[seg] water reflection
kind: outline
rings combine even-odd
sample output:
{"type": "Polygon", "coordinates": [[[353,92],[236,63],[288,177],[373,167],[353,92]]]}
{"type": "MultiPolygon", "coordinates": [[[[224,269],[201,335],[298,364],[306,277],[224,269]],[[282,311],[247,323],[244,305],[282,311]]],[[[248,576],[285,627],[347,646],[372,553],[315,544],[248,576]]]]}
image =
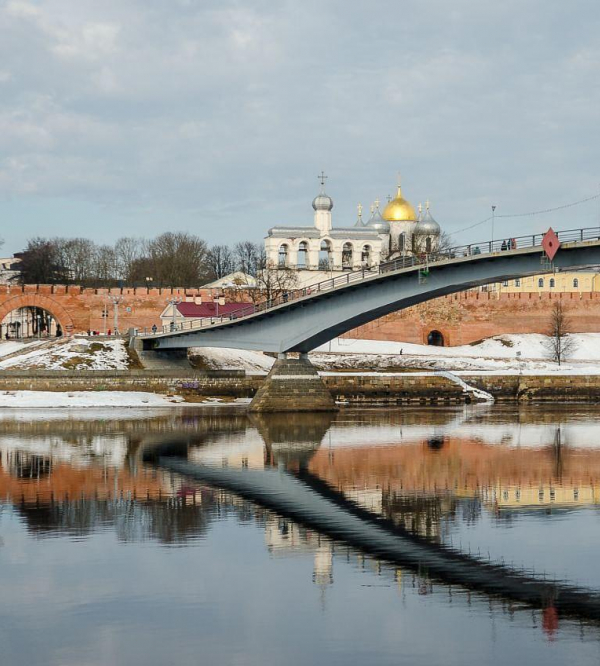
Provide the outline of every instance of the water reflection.
{"type": "MultiPolygon", "coordinates": [[[[301,483],[312,493],[344,509],[350,519],[361,519],[369,529],[385,527],[391,536],[407,533],[432,546],[431,553],[458,550],[485,563],[489,559],[515,570],[520,578],[505,581],[507,588],[517,582],[555,576],[589,587],[600,587],[595,569],[600,481],[599,429],[593,410],[584,407],[562,411],[476,407],[466,409],[349,411],[336,415],[248,416],[237,410],[180,410],[152,415],[88,413],[83,421],[78,413],[53,414],[51,419],[26,420],[17,412],[0,414],[0,496],[33,538],[57,536],[76,540],[110,532],[121,542],[188,546],[211,539],[211,530],[229,519],[261,530],[268,552],[275,557],[311,557],[311,582],[319,587],[322,605],[334,584],[336,561],[371,568],[382,585],[394,588],[401,597],[406,588],[421,597],[446,591],[471,601],[469,588],[486,590],[487,601],[512,617],[524,596],[505,594],[507,601],[497,600],[495,592],[507,592],[495,581],[491,585],[438,586],[430,576],[436,565],[405,555],[394,560],[392,547],[374,544],[378,535],[347,523],[346,532],[323,522],[328,516],[303,515],[230,481],[235,473],[269,473],[301,483]],[[192,478],[181,468],[156,465],[157,457],[166,452],[185,457],[189,465],[213,470],[221,476],[192,478]],[[428,563],[429,571],[414,563],[428,563]]],[[[532,616],[549,637],[559,629],[559,613],[552,597],[532,616]]],[[[487,565],[486,574],[498,573],[487,565]]]]}

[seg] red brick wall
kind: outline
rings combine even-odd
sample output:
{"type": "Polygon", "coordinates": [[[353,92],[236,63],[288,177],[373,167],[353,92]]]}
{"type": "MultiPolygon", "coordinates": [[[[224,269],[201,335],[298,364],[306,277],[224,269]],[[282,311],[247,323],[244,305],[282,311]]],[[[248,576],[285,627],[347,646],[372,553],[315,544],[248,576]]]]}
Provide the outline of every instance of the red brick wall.
{"type": "MultiPolygon", "coordinates": [[[[438,330],[443,334],[446,345],[466,344],[491,336],[506,333],[544,333],[548,326],[552,304],[559,297],[566,306],[574,332],[600,332],[600,293],[541,293],[496,294],[492,292],[464,292],[431,301],[388,315],[348,333],[346,337],[425,343],[430,330],[438,330]]],[[[110,314],[105,327],[113,329],[113,308],[108,296],[119,296],[123,299],[119,306],[119,329],[124,332],[131,327],[151,328],[153,324],[160,325],[160,315],[172,296],[189,299],[201,296],[204,302],[213,300],[214,291],[205,289],[154,289],[138,288],[116,289],[86,289],[76,286],[25,285],[4,287],[0,293],[0,323],[10,311],[26,305],[36,305],[49,310],[62,325],[65,332],[84,332],[89,329],[103,331],[102,310],[106,306],[110,314]]]]}
{"type": "Polygon", "coordinates": [[[112,295],[122,297],[119,307],[119,329],[123,332],[132,327],[143,328],[151,328],[153,324],[161,326],[160,315],[167,305],[167,300],[172,297],[178,297],[183,300],[201,297],[203,302],[212,301],[216,290],[204,289],[149,289],[143,288],[105,289],[83,289],[78,286],[46,285],[4,286],[0,293],[0,323],[10,311],[26,306],[37,306],[50,311],[61,324],[65,333],[78,333],[89,330],[104,331],[103,309],[107,307],[109,314],[106,324],[107,329],[113,329],[113,306],[109,299],[112,295]]]}
{"type": "Polygon", "coordinates": [[[398,341],[426,344],[429,331],[438,330],[443,334],[445,344],[452,346],[466,344],[495,335],[511,333],[545,333],[548,328],[552,305],[559,297],[565,305],[573,332],[600,332],[600,293],[557,293],[535,293],[495,294],[491,292],[464,292],[437,299],[388,315],[348,333],[345,337],[398,341]]]}

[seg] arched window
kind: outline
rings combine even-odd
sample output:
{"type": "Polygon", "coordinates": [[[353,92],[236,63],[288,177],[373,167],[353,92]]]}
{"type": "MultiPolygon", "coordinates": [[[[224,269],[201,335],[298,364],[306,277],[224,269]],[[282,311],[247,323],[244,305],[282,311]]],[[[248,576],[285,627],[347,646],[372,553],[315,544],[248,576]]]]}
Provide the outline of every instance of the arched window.
{"type": "Polygon", "coordinates": [[[399,236],[398,243],[398,248],[400,252],[404,252],[406,247],[406,234],[402,232],[399,236]]]}
{"type": "Polygon", "coordinates": [[[543,278],[539,278],[538,281],[538,288],[543,288],[544,286],[544,280],[543,278]]]}
{"type": "Polygon", "coordinates": [[[342,268],[349,269],[347,268],[352,268],[353,260],[353,247],[351,243],[348,242],[343,245],[342,254],[342,268]]]}
{"type": "Polygon", "coordinates": [[[549,286],[550,288],[554,288],[555,286],[555,279],[553,278],[551,278],[549,282],[549,286]]]}
{"type": "Polygon", "coordinates": [[[298,268],[306,268],[308,261],[308,244],[305,240],[299,243],[298,250],[298,255],[297,264],[298,268]]]}
{"type": "Polygon", "coordinates": [[[278,262],[280,267],[286,267],[288,264],[288,247],[286,244],[282,244],[279,249],[279,258],[278,262]]]}
{"type": "Polygon", "coordinates": [[[431,237],[427,237],[426,239],[425,248],[426,253],[429,254],[432,252],[432,241],[431,237]]]}
{"type": "Polygon", "coordinates": [[[368,267],[370,266],[371,258],[371,248],[369,245],[365,245],[362,250],[361,257],[361,261],[363,265],[364,266],[368,267]]]}
{"type": "Polygon", "coordinates": [[[573,281],[573,286],[574,288],[578,288],[579,286],[579,282],[578,278],[574,278],[573,281]]]}
{"type": "Polygon", "coordinates": [[[330,270],[332,267],[332,256],[331,243],[327,240],[323,240],[320,245],[319,260],[319,268],[322,270],[330,270]]]}

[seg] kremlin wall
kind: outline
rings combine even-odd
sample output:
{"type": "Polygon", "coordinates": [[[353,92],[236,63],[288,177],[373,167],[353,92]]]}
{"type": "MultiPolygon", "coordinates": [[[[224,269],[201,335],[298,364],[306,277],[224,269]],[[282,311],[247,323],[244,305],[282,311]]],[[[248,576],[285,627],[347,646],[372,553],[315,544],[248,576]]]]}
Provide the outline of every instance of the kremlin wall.
{"type": "Polygon", "coordinates": [[[571,331],[577,333],[600,332],[600,292],[536,292],[466,291],[436,299],[381,318],[349,332],[345,337],[427,344],[432,330],[442,333],[444,346],[455,346],[473,343],[485,338],[503,334],[536,333],[547,333],[553,304],[559,299],[564,303],[569,318],[571,331]]]}
{"type": "MultiPolygon", "coordinates": [[[[558,298],[565,304],[571,324],[572,333],[600,332],[600,291],[577,291],[565,292],[503,290],[500,284],[498,289],[487,291],[467,291],[433,300],[384,317],[347,333],[345,337],[427,344],[431,331],[440,331],[445,346],[469,344],[490,336],[512,333],[547,333],[553,304],[558,298]]],[[[17,309],[29,306],[38,307],[50,312],[61,325],[65,334],[109,331],[114,326],[112,298],[119,297],[119,330],[124,333],[131,328],[150,329],[154,324],[161,326],[160,316],[170,299],[179,297],[182,301],[209,302],[223,294],[223,290],[205,289],[153,289],[139,288],[109,289],[86,289],[76,286],[25,285],[4,287],[0,293],[0,323],[17,309]],[[103,312],[109,315],[103,319],[103,312]]],[[[250,301],[238,292],[235,299],[241,302],[250,301]]]]}

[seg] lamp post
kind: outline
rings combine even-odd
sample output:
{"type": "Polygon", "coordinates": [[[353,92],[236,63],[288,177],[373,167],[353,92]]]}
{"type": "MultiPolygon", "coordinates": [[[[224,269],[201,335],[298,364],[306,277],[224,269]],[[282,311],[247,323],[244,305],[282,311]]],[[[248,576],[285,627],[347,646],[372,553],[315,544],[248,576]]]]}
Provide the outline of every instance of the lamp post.
{"type": "Polygon", "coordinates": [[[147,277],[145,278],[147,289],[149,290],[151,287],[151,283],[153,282],[153,278],[151,277],[147,277]]]}
{"type": "Polygon", "coordinates": [[[493,251],[494,233],[495,219],[495,215],[496,205],[491,205],[492,211],[492,221],[491,238],[492,246],[491,251],[493,251]]]}
{"type": "Polygon", "coordinates": [[[113,331],[113,335],[118,335],[119,331],[118,318],[119,314],[118,313],[118,308],[119,304],[123,300],[121,296],[111,296],[110,299],[113,305],[113,324],[114,328],[113,331]]]}
{"type": "Polygon", "coordinates": [[[181,303],[181,298],[177,297],[172,297],[174,298],[167,299],[167,303],[172,306],[172,313],[171,323],[170,327],[171,331],[174,331],[176,327],[176,316],[177,310],[176,306],[181,303]]]}

